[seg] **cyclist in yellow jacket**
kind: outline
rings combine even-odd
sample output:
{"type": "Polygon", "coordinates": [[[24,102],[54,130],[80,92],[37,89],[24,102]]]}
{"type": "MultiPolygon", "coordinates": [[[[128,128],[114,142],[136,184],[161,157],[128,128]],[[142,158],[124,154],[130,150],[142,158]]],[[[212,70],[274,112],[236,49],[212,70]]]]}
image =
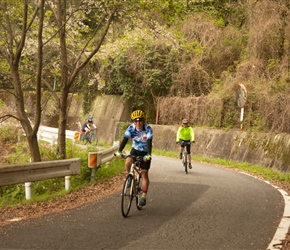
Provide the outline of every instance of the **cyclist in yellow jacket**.
{"type": "Polygon", "coordinates": [[[177,132],[176,138],[176,142],[177,144],[180,143],[180,159],[182,159],[182,155],[185,146],[187,147],[188,157],[189,168],[191,169],[192,168],[191,161],[191,153],[190,148],[191,150],[191,145],[190,143],[188,144],[182,142],[190,142],[195,143],[195,138],[193,128],[190,126],[189,126],[187,118],[182,120],[182,124],[179,128],[177,132]]]}

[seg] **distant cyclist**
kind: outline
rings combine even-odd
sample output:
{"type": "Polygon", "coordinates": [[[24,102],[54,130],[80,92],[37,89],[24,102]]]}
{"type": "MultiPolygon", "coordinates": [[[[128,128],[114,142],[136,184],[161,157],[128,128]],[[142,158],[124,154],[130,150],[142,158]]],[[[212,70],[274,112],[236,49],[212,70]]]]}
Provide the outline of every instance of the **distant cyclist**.
{"type": "MultiPolygon", "coordinates": [[[[144,161],[141,162],[142,186],[142,194],[140,204],[142,206],[146,205],[146,196],[148,191],[149,183],[149,177],[148,173],[150,168],[151,162],[152,141],[153,137],[153,131],[150,125],[145,122],[144,112],[141,110],[136,110],[131,113],[131,118],[134,122],[125,130],[124,137],[120,145],[119,150],[116,155],[118,158],[122,158],[122,152],[126,145],[130,137],[132,140],[132,148],[129,155],[143,156],[144,161]]],[[[127,172],[129,173],[130,169],[133,159],[128,157],[125,164],[127,172]]]]}
{"type": "Polygon", "coordinates": [[[84,137],[82,137],[86,139],[91,143],[89,134],[90,134],[91,129],[96,129],[96,126],[94,122],[93,121],[93,116],[91,115],[90,114],[88,118],[85,122],[82,127],[82,132],[84,133],[84,137]]]}
{"type": "Polygon", "coordinates": [[[180,143],[180,159],[182,159],[182,155],[185,146],[187,147],[188,157],[189,166],[190,170],[192,168],[191,161],[191,147],[190,143],[186,144],[181,142],[190,142],[190,140],[193,144],[195,142],[195,138],[193,129],[192,127],[188,125],[188,121],[187,119],[183,119],[182,121],[182,125],[179,128],[176,135],[176,142],[177,144],[180,143]]]}

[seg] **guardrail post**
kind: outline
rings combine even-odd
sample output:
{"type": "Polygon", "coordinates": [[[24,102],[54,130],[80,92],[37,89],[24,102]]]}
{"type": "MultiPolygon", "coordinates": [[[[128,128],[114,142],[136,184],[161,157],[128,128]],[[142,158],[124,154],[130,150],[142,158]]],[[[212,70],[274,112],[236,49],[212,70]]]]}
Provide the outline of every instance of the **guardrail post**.
{"type": "Polygon", "coordinates": [[[26,200],[30,200],[31,198],[31,192],[32,194],[31,189],[31,182],[26,182],[25,185],[25,190],[26,200]]]}
{"type": "Polygon", "coordinates": [[[88,157],[88,167],[92,169],[91,172],[91,181],[94,181],[96,177],[96,168],[102,165],[102,164],[106,163],[110,161],[114,158],[113,153],[118,149],[119,145],[119,141],[116,141],[112,144],[114,145],[110,148],[97,153],[98,152],[89,152],[88,157]]]}
{"type": "Polygon", "coordinates": [[[65,190],[68,191],[69,191],[70,187],[70,182],[71,176],[65,176],[65,190]]]}
{"type": "Polygon", "coordinates": [[[91,171],[91,176],[90,180],[93,181],[97,180],[96,179],[96,168],[92,168],[91,171]]]}
{"type": "MultiPolygon", "coordinates": [[[[26,200],[30,200],[31,198],[32,193],[31,182],[27,182],[24,184],[25,188],[25,192],[26,200]]],[[[32,158],[30,158],[30,163],[32,162],[32,158]]]]}
{"type": "Polygon", "coordinates": [[[98,158],[98,153],[96,152],[89,152],[88,155],[88,167],[91,168],[91,181],[95,181],[96,177],[96,172],[97,164],[98,160],[101,160],[99,159],[98,158]]]}

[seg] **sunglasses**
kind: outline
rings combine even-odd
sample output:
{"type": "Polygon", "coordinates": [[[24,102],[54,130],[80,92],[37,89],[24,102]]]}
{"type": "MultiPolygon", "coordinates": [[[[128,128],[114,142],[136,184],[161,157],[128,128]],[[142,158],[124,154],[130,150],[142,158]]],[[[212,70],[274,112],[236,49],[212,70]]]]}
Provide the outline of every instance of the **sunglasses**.
{"type": "Polygon", "coordinates": [[[145,119],[136,118],[138,119],[134,119],[135,124],[137,122],[143,122],[144,120],[145,119]]]}

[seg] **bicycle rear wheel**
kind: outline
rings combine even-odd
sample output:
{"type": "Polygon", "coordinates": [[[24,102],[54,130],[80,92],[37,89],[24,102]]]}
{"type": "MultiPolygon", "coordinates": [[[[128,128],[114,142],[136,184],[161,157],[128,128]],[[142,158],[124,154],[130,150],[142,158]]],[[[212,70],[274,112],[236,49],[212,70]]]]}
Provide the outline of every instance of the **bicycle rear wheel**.
{"type": "Polygon", "coordinates": [[[142,193],[142,178],[140,173],[139,179],[140,180],[136,182],[136,193],[137,191],[136,198],[136,205],[138,210],[141,210],[142,208],[143,207],[139,205],[141,199],[142,193]]]}
{"type": "Polygon", "coordinates": [[[184,165],[185,173],[188,174],[188,165],[187,158],[187,154],[185,151],[184,156],[184,165]]]}
{"type": "Polygon", "coordinates": [[[127,217],[129,213],[131,206],[133,198],[133,187],[134,183],[133,176],[128,174],[124,182],[122,191],[121,208],[122,213],[123,217],[127,217]]]}

